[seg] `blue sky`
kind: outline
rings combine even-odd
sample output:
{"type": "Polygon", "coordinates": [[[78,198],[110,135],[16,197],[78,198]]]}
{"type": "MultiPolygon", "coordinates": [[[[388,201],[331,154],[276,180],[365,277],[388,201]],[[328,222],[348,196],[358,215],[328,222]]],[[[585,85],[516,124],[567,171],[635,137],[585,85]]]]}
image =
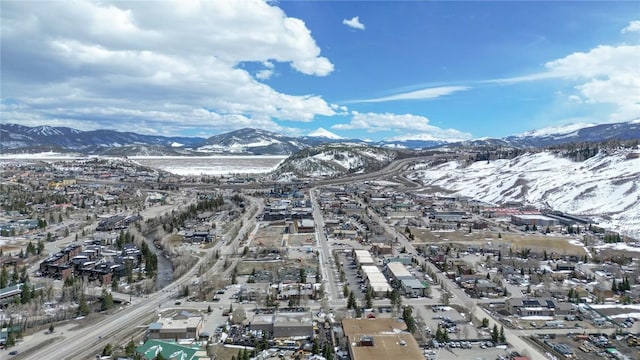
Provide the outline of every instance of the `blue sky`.
{"type": "Polygon", "coordinates": [[[30,125],[69,126],[84,130],[103,128],[152,134],[208,136],[243,127],[256,127],[301,136],[322,128],[346,138],[459,140],[482,137],[503,137],[533,129],[575,123],[599,123],[629,121],[640,117],[640,2],[429,2],[335,1],[273,2],[247,1],[107,2],[96,3],[79,0],[73,3],[1,1],[2,121],[30,125]]]}

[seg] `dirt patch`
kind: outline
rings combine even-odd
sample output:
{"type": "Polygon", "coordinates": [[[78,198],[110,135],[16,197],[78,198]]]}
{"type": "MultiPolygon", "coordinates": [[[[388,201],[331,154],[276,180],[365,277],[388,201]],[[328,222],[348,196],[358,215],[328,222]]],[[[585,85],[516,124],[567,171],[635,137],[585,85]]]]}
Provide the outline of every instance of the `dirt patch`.
{"type": "MultiPolygon", "coordinates": [[[[410,228],[410,229],[415,238],[414,245],[430,245],[436,243],[455,243],[463,245],[490,245],[493,247],[500,245],[505,248],[510,247],[515,251],[526,248],[530,248],[533,252],[541,252],[545,251],[563,254],[583,256],[587,253],[582,246],[575,245],[570,243],[568,238],[550,235],[532,234],[499,233],[495,232],[474,230],[469,234],[468,228],[452,231],[433,231],[422,228],[410,228]]],[[[398,231],[404,231],[404,228],[397,228],[398,231]]]]}
{"type": "Polygon", "coordinates": [[[283,248],[283,235],[284,237],[286,226],[269,226],[267,227],[261,227],[256,234],[251,244],[258,247],[265,248],[283,248]]]}
{"type": "Polygon", "coordinates": [[[315,242],[315,235],[312,233],[309,233],[305,234],[289,234],[288,237],[288,245],[297,247],[304,246],[313,246],[315,242]]]}

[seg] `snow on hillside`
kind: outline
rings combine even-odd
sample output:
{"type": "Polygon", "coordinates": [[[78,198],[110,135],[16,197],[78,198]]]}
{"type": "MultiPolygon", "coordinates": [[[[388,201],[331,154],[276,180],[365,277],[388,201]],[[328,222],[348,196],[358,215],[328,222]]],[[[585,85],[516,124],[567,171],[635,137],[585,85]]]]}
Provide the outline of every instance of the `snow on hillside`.
{"type": "Polygon", "coordinates": [[[510,160],[497,160],[489,162],[476,162],[466,166],[463,162],[449,162],[429,169],[416,171],[410,177],[427,185],[439,186],[458,194],[497,204],[502,202],[511,200],[570,213],[597,217],[603,226],[640,239],[640,167],[640,158],[628,158],[629,150],[618,150],[608,153],[602,151],[597,155],[582,162],[575,162],[548,152],[526,154],[510,160]]]}
{"type": "Polygon", "coordinates": [[[323,128],[319,128],[309,133],[308,136],[313,137],[321,137],[330,139],[339,140],[343,139],[342,137],[327,130],[323,128]]]}
{"type": "Polygon", "coordinates": [[[342,175],[349,173],[354,174],[367,172],[379,168],[396,157],[395,151],[379,148],[375,148],[353,144],[341,143],[343,144],[326,144],[316,148],[308,149],[302,151],[287,159],[275,173],[280,176],[286,173],[308,177],[330,177],[342,175]]]}
{"type": "Polygon", "coordinates": [[[525,132],[515,136],[522,137],[530,137],[553,136],[565,136],[569,134],[574,133],[581,129],[591,127],[597,125],[592,123],[577,123],[571,124],[537,129],[525,132]]]}

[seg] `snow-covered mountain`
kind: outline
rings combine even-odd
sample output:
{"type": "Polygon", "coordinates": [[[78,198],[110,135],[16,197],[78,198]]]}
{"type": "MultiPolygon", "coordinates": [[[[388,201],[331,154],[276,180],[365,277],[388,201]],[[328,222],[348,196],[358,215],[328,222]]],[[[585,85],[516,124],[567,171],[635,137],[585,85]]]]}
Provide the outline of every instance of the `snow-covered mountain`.
{"type": "MultiPolygon", "coordinates": [[[[36,152],[45,150],[81,152],[87,154],[101,154],[119,148],[118,152],[126,152],[127,148],[140,150],[143,145],[177,148],[193,149],[197,152],[212,153],[223,153],[266,154],[281,155],[292,154],[302,149],[325,143],[347,142],[393,149],[456,149],[509,147],[516,148],[526,148],[554,146],[572,142],[597,142],[605,140],[619,140],[640,139],[640,120],[622,123],[593,125],[589,124],[581,124],[536,130],[500,139],[485,138],[460,142],[453,142],[426,138],[410,139],[406,138],[376,142],[353,139],[345,139],[323,128],[319,128],[308,135],[300,137],[288,136],[265,130],[246,128],[214,136],[207,139],[195,137],[165,137],[107,130],[81,131],[73,128],[44,126],[30,127],[13,124],[0,124],[0,151],[6,152],[36,152]]],[[[163,152],[156,148],[153,152],[163,152]]]]}
{"type": "Polygon", "coordinates": [[[343,140],[344,138],[323,128],[318,128],[308,134],[308,137],[317,137],[330,139],[335,140],[343,140]]]}
{"type": "Polygon", "coordinates": [[[274,178],[303,177],[335,177],[348,174],[361,173],[373,171],[381,168],[397,157],[398,153],[393,150],[363,145],[356,143],[335,143],[333,144],[326,144],[303,150],[287,158],[274,172],[274,178]]]}
{"type": "Polygon", "coordinates": [[[286,155],[298,152],[300,150],[332,140],[325,137],[292,137],[269,131],[251,128],[241,129],[210,137],[201,145],[196,150],[202,152],[225,153],[240,153],[261,155],[263,154],[282,155],[286,155]]]}
{"type": "Polygon", "coordinates": [[[521,134],[507,137],[503,139],[510,144],[517,147],[543,147],[575,142],[594,142],[608,140],[631,140],[640,138],[640,121],[635,120],[627,122],[604,124],[585,124],[581,123],[552,127],[529,131],[521,134]]]}
{"type": "Polygon", "coordinates": [[[624,150],[600,150],[596,155],[581,162],[572,161],[558,152],[547,151],[534,153],[528,153],[509,160],[480,161],[469,164],[463,161],[451,161],[431,168],[417,169],[410,176],[413,180],[421,182],[425,185],[445,189],[453,193],[492,203],[498,203],[513,200],[543,208],[548,208],[574,214],[598,217],[604,226],[635,237],[640,238],[640,150],[622,149],[624,150]]]}
{"type": "Polygon", "coordinates": [[[81,131],[73,128],[44,126],[30,127],[14,124],[0,124],[0,150],[5,151],[16,149],[43,148],[57,148],[69,151],[79,151],[87,153],[100,153],[108,149],[134,145],[143,145],[170,146],[176,142],[188,146],[204,141],[204,138],[180,137],[169,137],[137,134],[137,133],[108,130],[81,131]]]}

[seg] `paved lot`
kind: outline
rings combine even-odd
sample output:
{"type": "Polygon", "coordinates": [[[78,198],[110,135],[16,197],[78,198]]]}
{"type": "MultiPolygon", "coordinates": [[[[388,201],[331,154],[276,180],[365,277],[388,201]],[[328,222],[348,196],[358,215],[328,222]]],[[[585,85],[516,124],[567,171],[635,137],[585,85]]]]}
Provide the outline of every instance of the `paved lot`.
{"type": "Polygon", "coordinates": [[[458,360],[462,359],[469,360],[492,360],[496,359],[500,356],[505,356],[509,354],[511,350],[507,350],[495,348],[480,349],[477,347],[470,349],[446,349],[444,348],[435,350],[435,355],[428,356],[428,352],[424,354],[426,359],[449,360],[458,360]]]}

